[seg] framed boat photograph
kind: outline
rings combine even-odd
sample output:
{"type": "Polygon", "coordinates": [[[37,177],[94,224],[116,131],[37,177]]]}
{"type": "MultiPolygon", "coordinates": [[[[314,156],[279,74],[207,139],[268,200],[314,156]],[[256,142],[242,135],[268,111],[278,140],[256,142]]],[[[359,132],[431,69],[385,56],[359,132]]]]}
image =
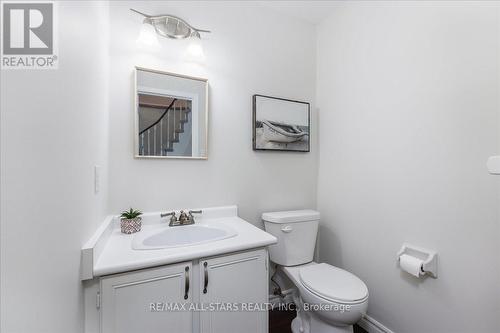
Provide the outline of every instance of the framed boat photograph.
{"type": "Polygon", "coordinates": [[[310,152],[310,103],[255,94],[253,97],[253,150],[285,151],[306,152],[310,152]]]}

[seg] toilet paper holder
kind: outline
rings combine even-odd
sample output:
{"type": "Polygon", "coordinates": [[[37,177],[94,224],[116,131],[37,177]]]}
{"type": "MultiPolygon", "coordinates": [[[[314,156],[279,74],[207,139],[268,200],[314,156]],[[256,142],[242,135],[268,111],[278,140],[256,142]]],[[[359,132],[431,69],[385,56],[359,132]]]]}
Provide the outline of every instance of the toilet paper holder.
{"type": "Polygon", "coordinates": [[[434,278],[437,278],[437,254],[435,251],[429,250],[419,247],[404,243],[397,255],[398,263],[401,255],[406,254],[417,258],[423,261],[421,268],[421,272],[426,274],[434,278]]]}

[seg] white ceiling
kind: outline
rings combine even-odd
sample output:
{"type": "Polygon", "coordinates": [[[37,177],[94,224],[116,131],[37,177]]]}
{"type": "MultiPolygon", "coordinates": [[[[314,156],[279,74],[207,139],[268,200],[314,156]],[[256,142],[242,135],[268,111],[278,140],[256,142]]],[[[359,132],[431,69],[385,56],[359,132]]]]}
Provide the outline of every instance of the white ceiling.
{"type": "Polygon", "coordinates": [[[308,1],[304,0],[300,1],[287,1],[274,0],[270,1],[256,1],[261,5],[267,7],[287,15],[306,21],[310,23],[317,24],[330,15],[330,14],[338,4],[338,2],[333,0],[313,1],[308,1]]]}

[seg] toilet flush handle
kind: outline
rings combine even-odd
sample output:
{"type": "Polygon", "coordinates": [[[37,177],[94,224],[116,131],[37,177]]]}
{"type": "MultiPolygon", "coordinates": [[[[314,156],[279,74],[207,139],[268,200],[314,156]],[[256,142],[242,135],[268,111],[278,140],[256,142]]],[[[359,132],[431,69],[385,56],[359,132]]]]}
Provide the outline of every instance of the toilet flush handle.
{"type": "Polygon", "coordinates": [[[288,225],[281,228],[281,230],[282,232],[289,233],[293,231],[293,230],[292,226],[288,225]]]}

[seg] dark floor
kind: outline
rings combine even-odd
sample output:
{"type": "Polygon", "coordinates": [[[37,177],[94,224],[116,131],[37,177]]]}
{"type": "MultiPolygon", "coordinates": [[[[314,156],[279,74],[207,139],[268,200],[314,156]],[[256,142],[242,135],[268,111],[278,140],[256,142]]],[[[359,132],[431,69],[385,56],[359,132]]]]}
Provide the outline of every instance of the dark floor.
{"type": "MultiPolygon", "coordinates": [[[[270,310],[269,313],[269,333],[291,333],[291,322],[295,317],[297,313],[293,310],[289,311],[281,310],[270,310]]],[[[354,333],[368,333],[362,328],[357,325],[354,325],[354,333]]]]}

